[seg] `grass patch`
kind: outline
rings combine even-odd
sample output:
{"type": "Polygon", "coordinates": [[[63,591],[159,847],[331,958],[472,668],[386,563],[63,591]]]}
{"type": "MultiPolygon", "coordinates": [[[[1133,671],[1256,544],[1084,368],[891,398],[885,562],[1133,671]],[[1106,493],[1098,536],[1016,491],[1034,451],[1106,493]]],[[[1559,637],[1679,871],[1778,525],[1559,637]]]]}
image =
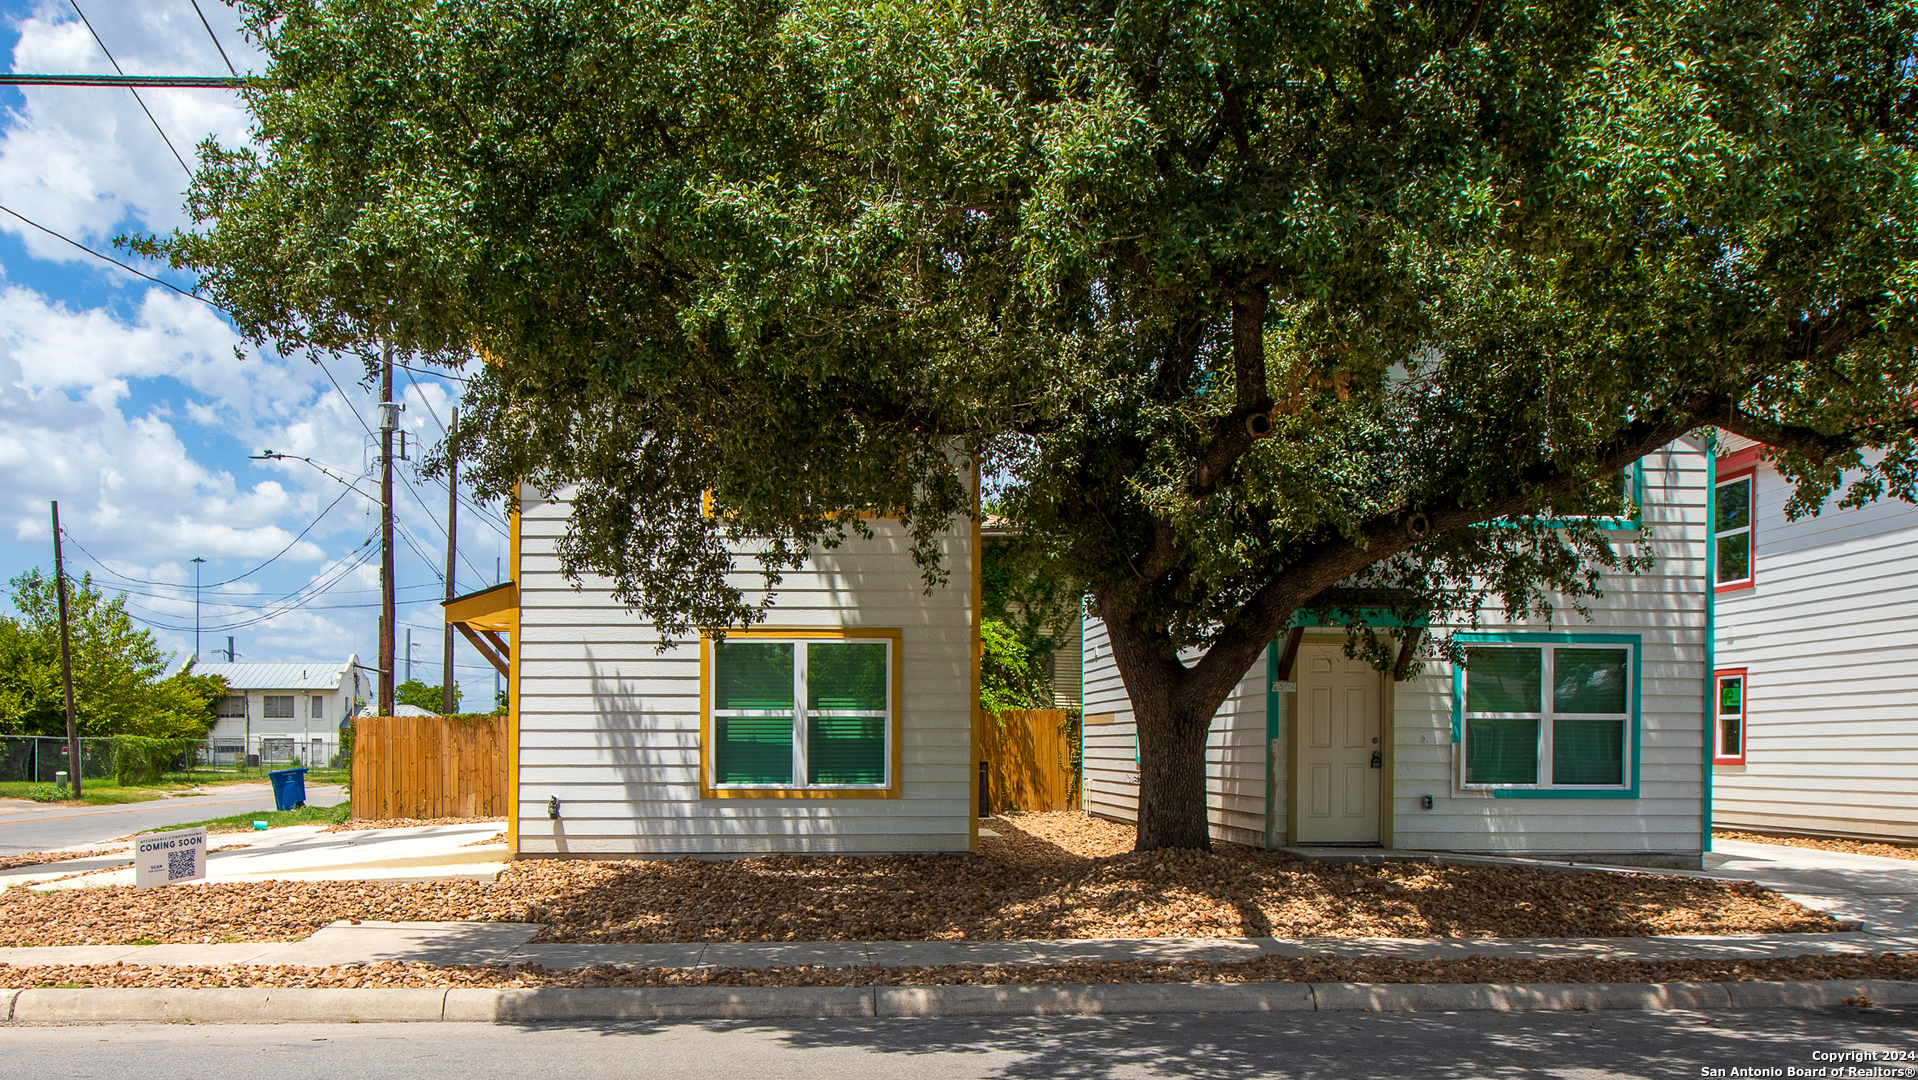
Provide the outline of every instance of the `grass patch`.
{"type": "Polygon", "coordinates": [[[237,814],[146,830],[144,832],[161,832],[204,827],[210,832],[252,831],[254,821],[263,820],[268,822],[269,828],[292,825],[331,825],[344,823],[350,815],[350,803],[342,803],[333,807],[319,807],[309,806],[287,811],[268,811],[237,814]]]}
{"type": "MultiPolygon", "coordinates": [[[[112,777],[82,778],[83,797],[76,802],[85,805],[115,805],[183,796],[189,788],[200,787],[213,788],[238,784],[267,782],[267,768],[166,774],[159,782],[123,787],[112,777]]],[[[37,791],[43,795],[53,790],[52,785],[27,781],[0,781],[0,798],[33,799],[37,791]]],[[[305,774],[308,785],[343,784],[350,782],[350,773],[347,769],[312,768],[305,774]]],[[[71,804],[77,800],[60,800],[71,804]]]]}

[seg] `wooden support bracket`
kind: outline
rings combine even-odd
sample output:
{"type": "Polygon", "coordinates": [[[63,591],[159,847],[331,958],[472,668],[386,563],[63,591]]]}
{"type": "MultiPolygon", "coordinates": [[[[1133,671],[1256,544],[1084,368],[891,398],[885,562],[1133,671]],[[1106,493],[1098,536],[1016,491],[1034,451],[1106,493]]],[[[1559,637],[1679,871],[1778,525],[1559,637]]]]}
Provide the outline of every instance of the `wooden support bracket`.
{"type": "Polygon", "coordinates": [[[504,657],[506,650],[502,648],[497,653],[493,647],[497,642],[497,635],[489,633],[486,637],[496,639],[493,644],[482,638],[464,623],[453,623],[455,627],[482,656],[504,677],[511,679],[510,665],[504,657]]]}
{"type": "Polygon", "coordinates": [[[1283,645],[1278,664],[1277,675],[1280,681],[1290,681],[1304,632],[1304,626],[1294,626],[1288,632],[1283,645]]]}
{"type": "Polygon", "coordinates": [[[1422,627],[1408,628],[1402,641],[1400,650],[1392,672],[1394,682],[1405,680],[1409,666],[1425,633],[1422,627]]]}

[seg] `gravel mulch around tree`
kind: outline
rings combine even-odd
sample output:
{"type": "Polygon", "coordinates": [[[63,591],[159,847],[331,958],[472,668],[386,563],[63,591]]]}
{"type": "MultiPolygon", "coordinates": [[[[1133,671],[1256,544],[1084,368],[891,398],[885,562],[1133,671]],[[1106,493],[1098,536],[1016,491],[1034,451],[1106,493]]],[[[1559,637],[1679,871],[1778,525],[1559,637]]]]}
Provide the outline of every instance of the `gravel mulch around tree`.
{"type": "Polygon", "coordinates": [[[326,828],[320,831],[327,833],[351,831],[365,831],[412,827],[506,822],[506,816],[482,816],[478,817],[447,817],[424,819],[352,819],[326,828]]]}
{"type": "Polygon", "coordinates": [[[101,988],[132,987],[416,988],[449,986],[478,988],[595,987],[1026,985],[1105,983],[1613,983],[1848,980],[1918,980],[1918,953],[1869,956],[1806,956],[1747,961],[1693,959],[1672,961],[1472,958],[1437,961],[1270,957],[1238,962],[1126,962],[1043,965],[948,965],[924,967],[808,966],[777,968],[661,968],[602,965],[583,969],[549,970],[536,965],[439,966],[405,961],[323,967],[229,965],[207,966],[80,965],[0,966],[0,988],[69,987],[101,988]]]}
{"type": "Polygon", "coordinates": [[[1750,883],[1645,874],[1575,873],[1528,868],[1438,866],[1429,864],[1333,865],[1223,844],[1217,852],[1117,852],[1113,826],[1078,813],[994,818],[998,838],[982,838],[980,856],[766,857],[736,860],[526,861],[510,864],[495,882],[221,882],[143,891],[117,886],[37,893],[18,888],[0,894],[0,946],[294,940],[338,919],[545,922],[540,941],[614,944],[700,941],[965,940],[1149,937],[1583,937],[1836,931],[1848,927],[1750,883]]]}
{"type": "Polygon", "coordinates": [[[1713,830],[1713,836],[1717,838],[1756,843],[1804,848],[1899,859],[1918,862],[1918,846],[1832,838],[1760,834],[1725,830],[1713,830]]]}

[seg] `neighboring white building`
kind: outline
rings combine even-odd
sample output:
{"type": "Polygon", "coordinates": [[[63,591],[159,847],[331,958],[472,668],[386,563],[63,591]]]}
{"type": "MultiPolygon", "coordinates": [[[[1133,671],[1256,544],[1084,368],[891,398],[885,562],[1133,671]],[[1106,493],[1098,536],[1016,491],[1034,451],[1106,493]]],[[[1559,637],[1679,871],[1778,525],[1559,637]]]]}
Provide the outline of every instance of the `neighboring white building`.
{"type": "Polygon", "coordinates": [[[1715,476],[1715,674],[1718,719],[1714,738],[1713,811],[1718,826],[1913,841],[1918,839],[1918,507],[1893,498],[1846,510],[1829,503],[1819,514],[1790,522],[1783,511],[1793,487],[1759,457],[1762,448],[1747,440],[1724,437],[1715,476]]]}
{"type": "MultiPolygon", "coordinates": [[[[1278,637],[1218,712],[1206,760],[1214,838],[1269,848],[1316,845],[1531,855],[1585,855],[1645,865],[1696,867],[1708,845],[1706,705],[1710,676],[1707,507],[1711,462],[1702,440],[1682,440],[1641,460],[1629,475],[1658,561],[1652,572],[1607,577],[1603,596],[1589,602],[1594,621],[1562,607],[1550,623],[1499,626],[1453,635],[1469,648],[1471,671],[1434,661],[1401,682],[1343,654],[1344,627],[1300,626],[1278,637]]],[[[1085,631],[1083,808],[1124,822],[1137,819],[1137,729],[1102,623],[1088,618],[1085,631]]],[[[1637,543],[1637,523],[1618,522],[1615,543],[1637,543]]]]}
{"type": "MultiPolygon", "coordinates": [[[[610,597],[610,582],[590,578],[576,585],[561,572],[557,549],[570,513],[567,504],[526,492],[512,526],[513,580],[451,601],[445,615],[508,678],[511,800],[507,842],[520,857],[797,853],[965,852],[976,847],[978,573],[976,529],[967,522],[944,538],[943,552],[950,579],[928,594],[905,532],[889,519],[869,520],[875,535],[813,553],[804,569],[786,572],[766,622],[724,640],[683,641],[661,653],[654,627],[610,597]]],[[[737,581],[751,596],[762,584],[749,558],[742,558],[737,581]]]]}
{"type": "Polygon", "coordinates": [[[339,752],[339,725],[372,690],[371,680],[360,670],[356,654],[343,661],[201,663],[194,666],[195,675],[218,675],[226,680],[230,695],[215,704],[216,721],[208,736],[215,760],[223,764],[256,758],[260,764],[325,765],[339,752]]]}

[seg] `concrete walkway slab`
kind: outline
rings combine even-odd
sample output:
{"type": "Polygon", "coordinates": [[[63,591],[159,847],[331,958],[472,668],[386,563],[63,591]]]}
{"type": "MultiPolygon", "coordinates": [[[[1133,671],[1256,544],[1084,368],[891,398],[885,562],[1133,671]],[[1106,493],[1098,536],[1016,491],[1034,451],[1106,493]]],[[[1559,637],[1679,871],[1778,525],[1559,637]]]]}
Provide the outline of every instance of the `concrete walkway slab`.
{"type": "Polygon", "coordinates": [[[333,922],[302,941],[276,945],[248,962],[260,964],[290,964],[312,966],[389,961],[408,961],[447,965],[476,965],[502,962],[543,928],[537,924],[460,922],[410,923],[368,921],[359,923],[333,922]]]}
{"type": "Polygon", "coordinates": [[[530,963],[552,970],[576,969],[602,965],[687,969],[699,967],[706,943],[689,943],[622,945],[594,945],[529,943],[514,950],[498,962],[513,964],[530,963]]]}
{"type": "Polygon", "coordinates": [[[772,968],[812,965],[819,966],[856,966],[871,963],[866,942],[749,942],[744,943],[711,943],[706,946],[700,961],[701,966],[772,968]]]}
{"type": "Polygon", "coordinates": [[[919,966],[924,967],[961,964],[1031,965],[1050,961],[1041,961],[1029,941],[873,941],[866,943],[871,962],[876,965],[890,967],[919,966]]]}
{"type": "Polygon", "coordinates": [[[1032,949],[1036,963],[1102,962],[1139,960],[1150,961],[1183,961],[1227,962],[1254,959],[1263,954],[1256,941],[1246,938],[1140,938],[1136,939],[1089,939],[1031,940],[1024,943],[1032,949]]]}

